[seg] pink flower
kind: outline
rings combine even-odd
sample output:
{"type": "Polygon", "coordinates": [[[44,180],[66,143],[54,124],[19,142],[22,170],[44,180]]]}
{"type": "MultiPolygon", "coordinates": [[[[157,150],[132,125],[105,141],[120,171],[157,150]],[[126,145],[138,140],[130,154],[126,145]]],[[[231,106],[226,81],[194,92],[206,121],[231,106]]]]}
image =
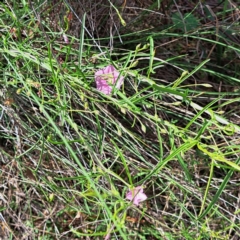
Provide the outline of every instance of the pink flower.
{"type": "Polygon", "coordinates": [[[69,44],[69,41],[67,36],[64,32],[63,34],[63,38],[65,43],[68,44],[69,44]]]}
{"type": "Polygon", "coordinates": [[[109,240],[111,236],[109,232],[105,237],[104,240],[109,240]]]}
{"type": "Polygon", "coordinates": [[[123,76],[120,76],[119,78],[120,73],[111,65],[108,66],[95,72],[95,79],[97,87],[98,90],[107,95],[110,95],[112,91],[113,86],[114,86],[118,89],[120,88],[122,84],[124,79],[123,76]]]}
{"type": "Polygon", "coordinates": [[[140,202],[145,201],[147,198],[146,194],[143,193],[143,188],[142,186],[138,186],[131,190],[128,191],[126,195],[126,199],[127,199],[134,202],[132,203],[135,204],[137,206],[138,206],[140,202]]]}

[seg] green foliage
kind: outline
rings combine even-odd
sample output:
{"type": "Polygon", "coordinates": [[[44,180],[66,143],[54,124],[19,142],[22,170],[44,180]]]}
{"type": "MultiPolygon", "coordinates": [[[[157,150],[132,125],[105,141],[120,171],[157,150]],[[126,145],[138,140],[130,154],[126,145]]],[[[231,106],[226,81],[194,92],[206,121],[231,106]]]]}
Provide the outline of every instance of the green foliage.
{"type": "Polygon", "coordinates": [[[182,16],[179,12],[176,12],[172,14],[171,18],[173,22],[175,28],[184,32],[189,32],[198,28],[200,24],[199,19],[195,17],[192,13],[187,13],[182,16]]]}
{"type": "MultiPolygon", "coordinates": [[[[122,26],[118,29],[125,45],[121,45],[114,37],[94,38],[98,34],[89,30],[90,8],[81,16],[77,14],[82,27],[75,37],[68,32],[73,24],[68,11],[78,11],[59,1],[56,5],[64,14],[64,28],[57,19],[53,27],[49,14],[54,8],[40,5],[32,9],[25,0],[18,9],[16,1],[7,1],[12,4],[1,4],[1,40],[0,44],[2,77],[0,81],[0,156],[1,165],[0,176],[2,189],[1,196],[0,222],[4,224],[4,234],[9,238],[49,239],[98,238],[102,239],[109,235],[113,239],[174,239],[228,239],[231,233],[239,231],[239,209],[235,208],[238,202],[238,181],[240,157],[239,134],[239,79],[240,73],[237,59],[240,53],[238,43],[228,39],[226,35],[235,35],[237,23],[233,23],[229,28],[219,21],[219,29],[226,29],[216,34],[216,25],[200,25],[205,20],[228,17],[232,10],[225,5],[222,10],[215,13],[209,10],[205,19],[193,8],[189,14],[183,9],[170,4],[167,9],[158,1],[146,8],[142,16],[138,16],[136,22],[144,26],[142,17],[151,16],[153,25],[157,22],[158,26],[149,26],[146,31],[133,29],[123,34],[122,26]],[[93,73],[111,63],[124,78],[124,84],[108,96],[96,90],[93,73]],[[126,198],[126,192],[141,184],[148,199],[137,206],[126,198]],[[160,14],[165,11],[170,11],[171,20],[160,14]],[[68,44],[63,39],[63,32],[69,38],[68,44]],[[114,48],[109,48],[109,42],[115,40],[114,48]],[[157,21],[160,15],[162,22],[157,21]]],[[[116,17],[126,21],[125,29],[131,26],[124,14],[132,8],[115,7],[106,13],[117,12],[116,17]]]]}

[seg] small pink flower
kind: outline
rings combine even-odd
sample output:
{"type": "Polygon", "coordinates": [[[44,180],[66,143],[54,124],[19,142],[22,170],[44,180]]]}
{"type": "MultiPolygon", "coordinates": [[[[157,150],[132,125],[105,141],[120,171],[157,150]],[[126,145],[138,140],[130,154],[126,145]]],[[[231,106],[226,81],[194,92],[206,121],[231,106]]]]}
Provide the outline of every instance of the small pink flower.
{"type": "Polygon", "coordinates": [[[63,38],[65,43],[68,44],[69,44],[69,41],[67,36],[64,32],[63,34],[63,38]]]}
{"type": "Polygon", "coordinates": [[[118,89],[120,88],[122,84],[124,79],[123,76],[120,76],[119,78],[120,73],[111,65],[108,66],[95,72],[95,79],[97,87],[98,90],[107,95],[110,95],[112,91],[113,86],[114,86],[118,89]]]}
{"type": "Polygon", "coordinates": [[[142,186],[138,186],[131,190],[128,191],[126,195],[126,199],[127,199],[134,202],[132,203],[135,204],[137,206],[138,206],[140,202],[145,201],[147,198],[146,194],[143,193],[143,188],[142,186]]]}
{"type": "Polygon", "coordinates": [[[109,232],[105,237],[104,240],[109,240],[111,236],[109,232]]]}

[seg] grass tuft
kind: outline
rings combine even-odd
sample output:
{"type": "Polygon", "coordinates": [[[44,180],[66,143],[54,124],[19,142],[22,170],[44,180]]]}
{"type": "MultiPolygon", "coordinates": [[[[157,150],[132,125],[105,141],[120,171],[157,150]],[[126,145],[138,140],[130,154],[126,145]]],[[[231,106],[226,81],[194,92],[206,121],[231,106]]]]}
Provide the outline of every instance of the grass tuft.
{"type": "Polygon", "coordinates": [[[239,138],[239,55],[239,7],[231,1],[224,1],[218,4],[202,1],[195,4],[158,1],[46,1],[42,3],[10,0],[0,4],[0,50],[1,54],[0,105],[0,236],[4,239],[204,239],[236,239],[240,237],[239,192],[240,151],[239,138]],[[115,88],[113,94],[107,95],[97,90],[94,77],[96,71],[112,64],[124,78],[124,83],[119,90],[115,88]],[[127,192],[141,185],[148,199],[137,206],[126,198],[127,192]]]}

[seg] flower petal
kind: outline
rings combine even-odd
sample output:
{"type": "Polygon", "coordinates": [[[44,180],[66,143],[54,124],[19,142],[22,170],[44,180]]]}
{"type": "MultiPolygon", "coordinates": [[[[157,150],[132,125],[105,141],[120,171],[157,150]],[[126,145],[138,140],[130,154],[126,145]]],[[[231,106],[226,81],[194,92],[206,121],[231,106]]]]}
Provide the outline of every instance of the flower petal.
{"type": "Polygon", "coordinates": [[[118,90],[120,88],[122,84],[124,79],[123,76],[120,76],[119,78],[120,73],[111,65],[108,66],[95,72],[95,79],[96,85],[98,90],[108,95],[111,94],[112,90],[112,86],[115,85],[115,86],[118,90]]]}
{"type": "Polygon", "coordinates": [[[135,204],[137,206],[138,206],[140,202],[144,201],[148,198],[147,197],[145,193],[143,193],[143,187],[141,186],[139,186],[131,190],[128,191],[126,195],[126,199],[127,199],[134,202],[132,203],[135,204]]]}

